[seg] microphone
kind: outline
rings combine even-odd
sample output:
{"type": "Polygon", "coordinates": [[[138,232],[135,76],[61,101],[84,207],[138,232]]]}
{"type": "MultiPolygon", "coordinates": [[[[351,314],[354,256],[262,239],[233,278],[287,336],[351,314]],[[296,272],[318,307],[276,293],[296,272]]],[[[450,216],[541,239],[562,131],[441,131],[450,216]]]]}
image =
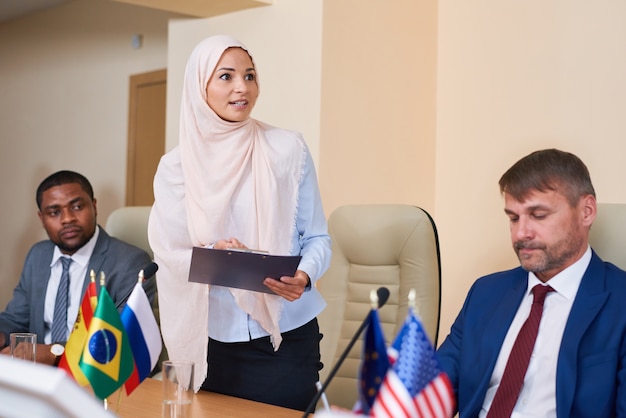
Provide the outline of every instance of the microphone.
{"type": "MultiPolygon", "coordinates": [[[[362,323],[339,358],[323,384],[304,412],[303,418],[305,418],[312,412],[320,398],[344,361],[359,337],[367,325],[367,317],[362,323]]],[[[377,308],[381,308],[387,301],[390,295],[390,291],[385,287],[379,287],[376,292],[378,299],[377,308]]]]}
{"type": "Polygon", "coordinates": [[[155,275],[155,274],[158,270],[158,266],[155,262],[151,262],[143,269],[144,275],[144,280],[146,280],[150,278],[155,275]]]}
{"type": "MultiPolygon", "coordinates": [[[[155,275],[159,267],[155,262],[150,262],[141,270],[139,274],[143,273],[143,281],[150,279],[151,277],[155,275]]],[[[125,304],[135,287],[134,285],[127,294],[115,305],[118,310],[123,304],[125,304]]]]}

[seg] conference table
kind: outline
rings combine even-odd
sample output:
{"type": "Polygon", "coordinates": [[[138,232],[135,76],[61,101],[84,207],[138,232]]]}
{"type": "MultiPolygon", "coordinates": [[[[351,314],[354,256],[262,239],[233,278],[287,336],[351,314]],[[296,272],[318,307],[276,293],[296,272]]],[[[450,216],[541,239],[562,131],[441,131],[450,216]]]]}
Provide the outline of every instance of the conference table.
{"type": "MultiPolygon", "coordinates": [[[[205,391],[200,391],[193,396],[191,418],[218,417],[253,417],[286,418],[301,417],[304,412],[248,400],[205,391]]],[[[109,399],[108,410],[115,413],[121,418],[161,418],[162,381],[149,378],[141,383],[128,397],[124,394],[120,394],[119,403],[115,394],[109,399]]]]}

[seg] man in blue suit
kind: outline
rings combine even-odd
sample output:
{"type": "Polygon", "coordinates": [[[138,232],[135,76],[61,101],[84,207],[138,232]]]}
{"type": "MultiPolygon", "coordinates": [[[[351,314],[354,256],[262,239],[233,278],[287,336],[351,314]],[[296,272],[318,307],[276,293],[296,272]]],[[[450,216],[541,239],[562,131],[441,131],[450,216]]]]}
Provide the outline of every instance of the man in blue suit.
{"type": "Polygon", "coordinates": [[[533,298],[531,290],[535,285],[548,285],[553,289],[546,296],[538,332],[521,388],[514,390],[511,417],[626,417],[626,273],[610,263],[603,262],[588,245],[588,236],[597,211],[595,193],[587,168],[581,160],[573,154],[553,149],[533,152],[514,164],[500,179],[499,184],[505,203],[505,213],[509,217],[511,240],[522,267],[481,277],[473,284],[449,334],[438,350],[438,356],[454,387],[460,417],[490,417],[499,415],[489,412],[497,395],[516,338],[531,309],[533,298]]]}
{"type": "MultiPolygon", "coordinates": [[[[0,313],[0,348],[3,354],[9,354],[9,334],[15,332],[31,332],[37,334],[37,363],[57,364],[76,320],[79,306],[90,281],[90,271],[105,273],[105,285],[116,306],[121,310],[137,282],[139,272],[151,262],[150,256],[141,249],[109,236],[97,223],[97,208],[91,184],[83,175],[70,171],[59,171],[49,176],[41,182],[36,193],[36,201],[39,210],[38,214],[49,239],[35,244],[28,253],[19,282],[14,290],[13,297],[4,311],[0,313]],[[62,304],[59,331],[53,332],[52,325],[57,315],[57,293],[65,294],[67,302],[62,304]],[[63,279],[63,258],[68,265],[67,286],[63,293],[59,284],[63,279]]],[[[155,278],[143,282],[146,293],[151,301],[155,299],[156,285],[155,278]]],[[[99,295],[100,283],[96,279],[96,287],[99,295]]]]}

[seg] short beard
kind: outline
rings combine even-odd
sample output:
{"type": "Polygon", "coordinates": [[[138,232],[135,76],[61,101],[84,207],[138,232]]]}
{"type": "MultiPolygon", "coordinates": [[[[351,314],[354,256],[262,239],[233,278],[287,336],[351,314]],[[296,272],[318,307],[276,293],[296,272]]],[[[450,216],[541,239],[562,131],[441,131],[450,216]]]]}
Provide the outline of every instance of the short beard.
{"type": "Polygon", "coordinates": [[[521,242],[519,241],[514,243],[514,248],[521,265],[524,270],[537,274],[557,270],[559,271],[565,268],[572,259],[579,251],[581,243],[574,238],[574,234],[569,234],[566,238],[549,248],[542,244],[534,244],[531,242],[521,242]],[[540,250],[542,254],[535,254],[535,258],[527,259],[522,258],[519,251],[525,248],[530,248],[540,250]],[[540,258],[536,259],[538,255],[540,258]]]}
{"type": "Polygon", "coordinates": [[[56,243],[56,244],[63,253],[68,254],[72,254],[74,253],[84,246],[88,240],[87,241],[79,243],[79,244],[71,246],[66,245],[62,242],[60,242],[56,243]]]}

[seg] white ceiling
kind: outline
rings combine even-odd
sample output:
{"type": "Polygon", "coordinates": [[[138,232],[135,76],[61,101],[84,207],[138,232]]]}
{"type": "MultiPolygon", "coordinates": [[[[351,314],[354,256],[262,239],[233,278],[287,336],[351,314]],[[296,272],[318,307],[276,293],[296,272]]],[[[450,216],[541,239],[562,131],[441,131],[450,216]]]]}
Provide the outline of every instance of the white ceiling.
{"type": "Polygon", "coordinates": [[[68,0],[0,0],[0,23],[24,16],[51,7],[53,7],[66,2],[68,0]]]}

